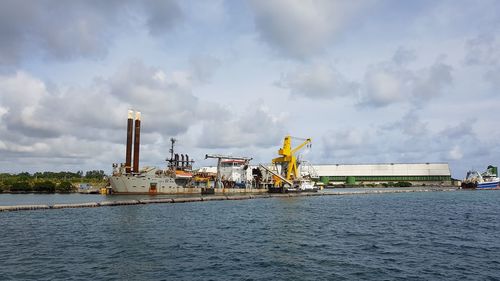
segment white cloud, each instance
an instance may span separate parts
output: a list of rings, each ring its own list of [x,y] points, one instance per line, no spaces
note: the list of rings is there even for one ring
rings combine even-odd
[[[476,126],[476,119],[467,119],[469,120],[464,120],[459,123],[455,125],[449,126],[443,129],[440,133],[441,136],[454,140],[457,140],[466,137],[475,137],[474,126]]]
[[[500,87],[500,66],[486,70],[485,74],[484,75],[484,79],[490,83],[492,87],[493,92],[495,92],[496,93]]]
[[[396,69],[398,70],[391,69],[391,67],[377,66],[369,69],[365,75],[364,84],[365,87],[362,91],[363,94],[361,103],[376,106],[383,106],[404,100],[405,95],[407,95],[411,86],[411,78],[407,71]]]
[[[490,84],[493,91],[496,92],[496,91],[500,85],[500,40],[497,39],[495,35],[489,34],[481,34],[466,41],[465,46],[465,54],[464,63],[468,66],[479,68],[483,73],[483,79]]]
[[[399,65],[405,65],[412,62],[416,60],[417,56],[415,50],[402,47],[399,47],[393,56],[392,61],[395,63]]]
[[[215,112],[219,118],[204,122],[200,135],[198,137],[198,146],[208,148],[237,148],[253,146],[258,147],[268,147],[276,145],[285,134],[285,129],[283,126],[286,117],[282,115],[275,115],[266,107],[261,104],[250,105],[245,111],[237,113],[232,113],[228,111]]]
[[[46,92],[46,88],[43,82],[34,78],[26,72],[22,71],[17,71],[14,75],[0,76],[0,83],[2,86],[2,95],[0,95],[0,103],[5,105],[9,105],[14,107],[32,105],[38,103],[39,101]]]
[[[1,106],[1,103],[0,104],[0,121],[4,114],[5,115],[8,111],[8,109],[4,107]],[[1,102],[1,99],[0,101]]]
[[[19,72],[12,74],[0,75],[0,103],[1,113],[0,139],[2,143],[4,158],[32,155],[40,157],[80,157],[89,159],[95,155],[104,153],[103,149],[111,144],[123,142],[127,108],[143,109],[143,130],[145,143],[150,140],[147,135],[158,133],[164,136],[175,135],[186,132],[192,124],[196,124],[198,120],[211,118],[210,112],[202,110],[198,98],[192,95],[191,90],[190,74],[179,71],[168,74],[156,67],[149,67],[140,62],[136,62],[124,66],[115,74],[108,78],[99,78],[95,84],[84,87],[71,87],[61,91],[54,87],[48,88],[43,81],[24,72]]]
[[[164,83],[166,82],[166,75],[163,71],[159,70],[153,75],[153,80]]]
[[[164,35],[167,31],[168,32],[176,26],[178,22],[182,21],[184,17],[183,12],[177,1],[173,0],[165,0],[161,1],[156,1],[138,2],[143,4],[143,8],[146,12],[146,24],[148,29],[151,35],[158,36]]]
[[[1,143],[0,156],[4,161],[16,161],[21,158],[38,158],[37,162],[52,162],[56,157],[69,165],[78,164],[65,159],[74,158],[81,159],[80,165],[89,165],[99,159],[104,163],[120,161],[122,157],[116,148],[122,148],[125,136],[126,114],[128,108],[133,108],[142,112],[142,140],[143,154],[155,158],[147,161],[154,162],[165,157],[157,153],[150,153],[158,150],[158,146],[167,147],[168,137],[187,134],[190,128],[202,127],[201,132],[195,134],[197,146],[205,148],[217,148],[268,147],[277,144],[284,134],[283,122],[285,117],[278,113],[272,113],[270,109],[260,102],[241,112],[226,109],[217,103],[210,101],[202,101],[192,94],[192,74],[183,70],[167,72],[157,67],[148,66],[138,61],[121,66],[118,71],[108,78],[100,77],[92,84],[85,87],[72,87],[61,89],[53,86],[49,87],[41,80],[25,72],[20,72],[13,74],[0,75],[0,90],[3,94],[0,99],[1,116],[0,139]]]
[[[210,82],[211,78],[215,75],[216,70],[221,66],[221,61],[217,58],[213,56],[207,55],[200,55],[191,57],[190,62],[190,72],[192,81],[196,83],[201,83],[201,84]]]
[[[285,134],[312,137],[315,142],[311,153],[317,162],[330,163],[450,161],[454,172],[472,165],[495,164],[499,151],[495,142],[500,136],[495,130],[495,106],[498,102],[497,90],[500,85],[498,29],[499,1],[483,0],[472,5],[451,1],[433,2],[292,0],[195,2],[187,1],[75,1],[60,3],[54,0],[29,2],[5,0],[0,11],[0,164],[10,170],[63,169],[109,168],[110,163],[123,160],[126,110],[132,107],[143,112],[143,163],[162,164],[170,136],[179,138],[179,149],[197,158],[206,153],[235,153],[270,161]],[[122,64],[138,57],[136,62]]]
[[[141,18],[150,34],[157,36],[162,36],[169,32],[183,20],[182,10],[175,0],[156,1],[138,1],[134,0],[120,1],[84,1],[80,0],[68,1],[43,0],[26,3],[22,1],[10,0],[4,0],[0,12],[0,66],[16,65],[29,59],[38,58],[61,60],[66,61],[80,58],[101,59],[107,54],[121,28],[128,29],[127,33],[134,30],[134,19]]]
[[[403,102],[410,102],[416,105],[426,103],[431,99],[443,94],[447,88],[452,84],[452,72],[453,68],[449,65],[443,62],[443,58],[439,57],[433,64],[423,68],[417,69],[409,68],[404,62],[403,64],[399,48],[392,60],[369,66],[364,78],[363,87],[361,88],[360,105],[366,105],[376,107],[383,107],[394,103]]]
[[[451,85],[453,80],[452,75],[452,67],[438,59],[435,63],[427,68],[420,70],[416,72],[416,78],[414,82],[414,86],[412,90],[412,94],[415,99],[419,102],[426,102],[430,99],[442,94],[445,90],[447,86]]]
[[[363,161],[363,157],[358,157],[362,154],[367,157],[370,153],[364,149],[372,146],[371,139],[372,132],[369,130],[352,128],[350,129],[341,128],[343,129],[330,130],[324,133],[321,138],[321,144],[319,148],[321,151],[321,156],[319,158],[327,163],[353,163],[353,158],[357,161]]]
[[[456,145],[449,151],[448,155],[450,159],[455,160],[461,160],[463,157],[463,153],[460,147],[461,146]]]
[[[287,56],[303,58],[323,52],[327,46],[347,23],[365,7],[371,5],[371,1],[344,1],[322,0],[255,0],[250,2],[255,14],[255,24],[261,39],[276,49],[281,53]]]
[[[355,83],[347,81],[347,79],[343,77],[343,75],[327,64],[318,63],[311,65],[301,65],[294,71],[285,74],[281,77],[280,81],[276,82],[277,86],[290,90],[290,94],[293,96],[299,96],[314,99],[327,99],[336,97],[351,96],[355,95],[358,87]]]
[[[2,94],[0,97],[0,104],[4,109],[1,119],[5,125],[7,129],[13,132],[21,132],[27,135],[37,135],[41,137],[52,137],[57,135],[57,126],[51,122],[47,121],[46,116],[40,116],[36,114],[37,109],[43,98],[49,95],[44,83],[24,72],[20,71],[11,75],[5,76],[0,76],[0,90]]]
[[[381,130],[397,130],[407,136],[414,137],[419,137],[424,136],[430,133],[428,127],[428,122],[422,121],[418,114],[414,111],[409,111],[399,120],[393,123],[390,123],[387,125],[382,126]]]
[[[465,63],[469,65],[496,65],[500,63],[500,43],[493,35],[489,34],[482,34],[475,37],[467,40],[465,46],[466,52],[465,59]]]

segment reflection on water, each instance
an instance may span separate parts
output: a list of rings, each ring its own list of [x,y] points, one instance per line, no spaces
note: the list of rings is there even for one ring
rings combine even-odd
[[[284,198],[175,204],[159,204],[97,208],[67,209],[0,213],[0,273],[3,280],[173,280],[455,280],[497,280],[500,261],[498,235],[500,231],[500,192],[490,191],[482,192],[464,191],[460,192],[442,192]],[[84,198],[109,199],[98,195],[85,195]],[[82,197],[69,195],[65,199]]]

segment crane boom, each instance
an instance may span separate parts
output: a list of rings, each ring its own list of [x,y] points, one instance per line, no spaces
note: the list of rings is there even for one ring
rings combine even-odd
[[[308,145],[312,143],[312,140],[309,138],[307,139],[301,144],[292,150],[291,153],[293,154],[304,147],[304,146]]]

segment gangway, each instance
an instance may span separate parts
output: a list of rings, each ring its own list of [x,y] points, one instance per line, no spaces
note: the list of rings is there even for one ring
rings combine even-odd
[[[267,171],[273,175],[276,176],[291,186],[292,186],[292,182],[288,180],[284,177],[278,173],[273,171],[267,167],[261,164],[259,164],[259,166]]]
[[[300,172],[301,176],[308,176],[312,179],[318,179],[319,177],[319,176],[313,165],[308,161],[304,160],[301,160],[300,163]]]

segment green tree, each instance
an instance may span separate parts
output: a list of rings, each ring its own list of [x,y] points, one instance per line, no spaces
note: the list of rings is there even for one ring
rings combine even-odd
[[[27,181],[31,179],[32,178],[30,174],[31,173],[26,172],[22,172],[18,174],[17,174],[16,178],[20,181]]]
[[[33,187],[33,190],[36,192],[50,193],[54,193],[55,191],[56,186],[52,181],[46,180],[47,181],[40,182],[36,182]]]
[[[90,179],[103,179],[105,175],[103,170],[91,170],[86,172],[85,178]]]
[[[30,192],[33,190],[31,185],[29,182],[25,181],[20,181],[18,182],[14,182],[10,187],[10,191],[13,192]]]
[[[410,182],[398,182],[394,185],[398,187],[411,187],[412,185],[412,183]]]
[[[69,193],[73,191],[74,191],[74,187],[71,182],[65,181],[64,181],[60,183],[56,186],[56,191],[60,193]]]

